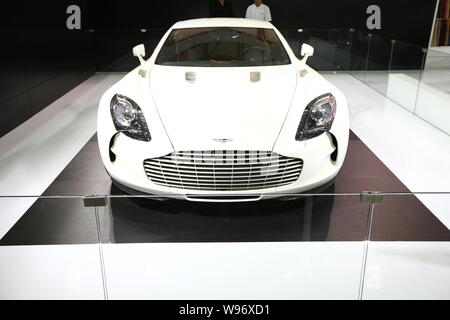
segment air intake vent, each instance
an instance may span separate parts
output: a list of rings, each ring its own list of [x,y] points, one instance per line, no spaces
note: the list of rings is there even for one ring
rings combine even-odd
[[[303,166],[303,161],[300,159],[281,156],[273,152],[259,151],[217,151],[190,151],[176,152],[160,158],[148,159],[144,161],[144,169],[149,179],[154,183],[164,186],[183,189],[210,191],[240,191],[273,188],[290,184],[298,180]]]

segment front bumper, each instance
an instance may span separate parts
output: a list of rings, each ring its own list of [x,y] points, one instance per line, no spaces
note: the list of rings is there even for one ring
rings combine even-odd
[[[131,188],[121,184],[113,179],[112,180],[115,187],[128,194],[134,196],[141,196],[144,198],[159,201],[165,201],[173,199],[177,199],[202,202],[246,202],[277,198],[285,200],[294,200],[309,195],[314,195],[319,194],[329,189],[335,182],[335,177],[332,180],[318,187],[303,193],[289,194],[278,194],[270,196],[266,194],[265,195],[257,194],[238,195],[233,193],[229,194],[211,195],[204,195],[199,194],[195,195],[189,194],[164,196],[155,194],[150,194],[137,190]]]
[[[109,145],[108,150],[103,150],[102,155],[107,172],[118,187],[128,193],[135,194],[150,194],[154,198],[159,199],[172,198],[193,201],[224,202],[235,202],[252,201],[297,195],[306,192],[310,193],[319,192],[317,188],[329,186],[341,168],[347,146],[346,141],[341,139],[333,139],[333,133],[326,133],[305,142],[294,142],[289,146],[282,148],[274,148],[273,152],[288,157],[303,159],[303,168],[298,179],[294,182],[287,185],[261,189],[237,191],[218,191],[192,190],[163,186],[152,182],[146,175],[143,164],[145,160],[165,156],[173,152],[173,148],[161,149],[160,145],[152,149],[151,144],[133,140],[122,134],[118,134]],[[111,161],[110,153],[115,154],[114,161]],[[335,141],[338,141],[337,147]]]

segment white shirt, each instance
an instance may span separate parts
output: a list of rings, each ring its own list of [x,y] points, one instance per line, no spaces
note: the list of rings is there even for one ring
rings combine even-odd
[[[259,20],[266,21],[272,21],[270,9],[267,5],[261,4],[258,8],[254,3],[247,8],[246,14],[246,18],[249,19]]]

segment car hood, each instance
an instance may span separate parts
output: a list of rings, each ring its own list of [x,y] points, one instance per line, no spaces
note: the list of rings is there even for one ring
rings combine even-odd
[[[195,68],[156,66],[150,71],[150,88],[152,96],[166,131],[176,151],[205,150],[252,150],[271,151],[281,130],[295,93],[297,78],[296,72],[292,66],[263,67],[259,68]],[[250,81],[250,72],[260,72],[260,81],[254,82]],[[186,79],[186,72],[195,73],[195,81],[189,83]]]

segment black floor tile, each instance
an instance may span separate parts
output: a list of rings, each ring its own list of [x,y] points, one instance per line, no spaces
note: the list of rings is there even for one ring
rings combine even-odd
[[[247,242],[270,241],[360,241],[366,239],[369,206],[359,202],[359,197],[342,197],[318,196],[314,198],[288,201],[275,200],[245,203],[200,203],[174,200],[160,201],[145,199],[111,198],[107,207],[98,209],[100,220],[102,241],[117,243],[161,242]],[[0,242],[0,245],[65,244],[97,243],[97,233],[93,208],[84,208],[81,199],[59,200],[42,199],[37,201]],[[404,198],[386,199],[385,203],[375,207],[371,240],[380,241],[450,241],[450,232],[415,196]],[[342,193],[368,191],[386,191],[407,192],[408,190],[382,162],[352,133],[345,163],[335,182],[325,193]],[[44,195],[76,195],[107,194],[120,195],[124,193],[112,185],[100,159],[96,137],[94,136],[46,191]]]

